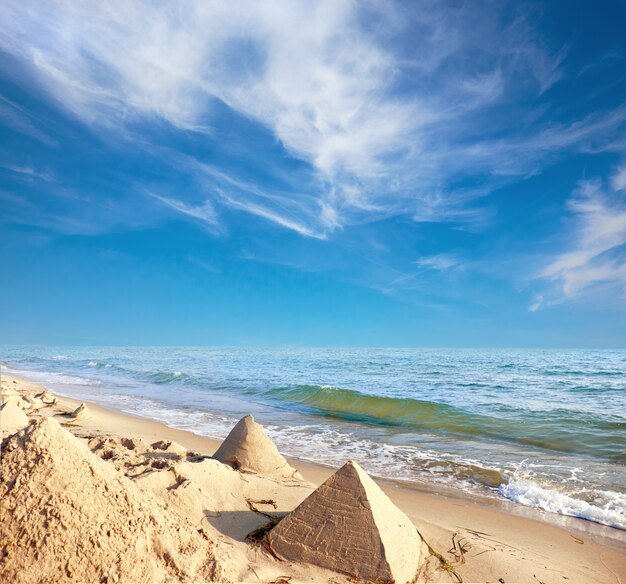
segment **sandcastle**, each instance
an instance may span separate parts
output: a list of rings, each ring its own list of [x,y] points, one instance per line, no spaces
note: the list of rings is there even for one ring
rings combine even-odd
[[[86,405],[85,403],[81,403],[72,413],[71,411],[70,417],[75,419],[82,418],[86,418],[90,415],[90,411]]]
[[[46,390],[43,391],[35,395],[34,397],[40,399],[44,405],[53,405],[57,403],[57,399],[55,398],[53,394]]]
[[[407,516],[395,506],[380,488],[357,463],[350,461],[328,479],[270,532],[270,542],[273,549],[278,555],[288,560],[308,563],[361,578],[368,581],[405,583],[414,581],[419,568],[422,542],[415,528]]]
[[[12,399],[7,399],[0,409],[0,427],[2,431],[9,431],[18,430],[28,425],[29,421],[27,416],[20,406]]]
[[[301,475],[293,468],[279,452],[276,446],[265,433],[262,425],[256,422],[251,415],[247,415],[236,424],[214,455],[214,458],[221,462],[233,465],[237,469],[254,472],[268,476],[275,476],[289,478],[302,479]]]

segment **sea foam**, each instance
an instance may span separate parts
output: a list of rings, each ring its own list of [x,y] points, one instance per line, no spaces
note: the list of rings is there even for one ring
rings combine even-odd
[[[529,478],[521,478],[513,476],[508,483],[501,485],[498,490],[501,495],[514,502],[546,511],[580,518],[619,529],[626,530],[626,495],[612,491],[586,492],[593,499],[592,503],[564,492],[555,485],[545,486]]]

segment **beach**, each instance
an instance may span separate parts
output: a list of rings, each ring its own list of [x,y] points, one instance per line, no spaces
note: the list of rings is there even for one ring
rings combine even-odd
[[[568,526],[557,526],[537,517],[523,516],[501,505],[454,496],[435,487],[430,493],[389,480],[378,480],[379,484],[396,506],[408,516],[417,529],[428,551],[422,554],[419,581],[432,582],[622,582],[626,574],[626,545],[621,531],[611,530],[612,537],[606,537],[601,526],[571,518]],[[110,410],[87,402],[88,415],[68,417],[82,402],[62,396],[55,396],[56,403],[28,410],[29,421],[51,416],[59,421],[62,429],[75,435],[94,452],[109,448],[105,462],[159,502],[165,515],[192,517],[199,512],[198,523],[203,522],[203,506],[181,497],[172,502],[172,477],[179,466],[191,466],[214,454],[220,443],[152,420]],[[289,464],[302,474],[303,480],[287,486],[274,478],[238,473],[239,491],[233,491],[233,483],[217,484],[199,475],[189,481],[199,483],[201,491],[211,492],[211,515],[228,514],[228,519],[214,521],[206,537],[217,542],[215,579],[226,581],[268,582],[289,576],[292,581],[343,581],[348,576],[294,562],[282,562],[246,539],[246,534],[265,524],[274,507],[252,510],[246,501],[276,500],[280,513],[290,512],[336,469],[288,458]],[[39,572],[41,581],[77,581],[55,559],[41,556],[25,574],[18,569],[19,560],[6,561],[7,548],[17,556],[20,550],[11,548],[11,542],[4,539],[0,544],[6,553],[0,571],[11,581],[37,581],[32,575]],[[43,386],[2,371],[2,395],[32,396],[44,392]],[[2,507],[3,534],[8,535],[12,512]],[[132,581],[120,572],[115,575],[120,581]],[[143,445],[128,449],[129,440]],[[149,446],[161,443],[162,452]],[[28,470],[24,468],[24,480],[28,480]],[[108,447],[102,445],[105,440],[111,441]],[[44,497],[38,504],[44,508]],[[189,580],[192,570],[183,579]]]
[[[128,584],[226,582],[265,584],[415,584],[419,582],[569,584],[626,584],[626,34],[626,0],[596,3],[530,0],[432,2],[127,0],[123,2],[3,0],[0,24],[0,261],[4,278],[0,291],[0,584]]]
[[[626,527],[625,395],[622,381],[626,376],[626,355],[623,351],[445,350],[267,347],[32,347],[6,346],[2,353],[9,371],[42,384],[58,394],[152,420],[210,438],[222,441],[245,412],[254,415],[285,456],[336,469],[347,460],[356,459],[370,475],[400,481],[414,488],[481,500],[486,504],[507,505],[514,512],[524,513],[539,509],[550,514],[550,520],[568,527],[568,517],[577,517],[607,528],[599,530],[607,536]]]

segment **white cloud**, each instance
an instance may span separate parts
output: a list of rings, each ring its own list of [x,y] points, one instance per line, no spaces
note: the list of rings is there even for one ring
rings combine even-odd
[[[150,196],[164,205],[182,214],[201,221],[202,222],[217,227],[218,225],[217,215],[210,201],[205,201],[199,205],[193,205],[174,199],[166,197],[153,193],[149,193]]]
[[[535,297],[535,298],[528,308],[529,313],[530,312],[535,312],[539,310],[543,304],[544,300],[544,299],[543,295],[539,295]]]
[[[220,274],[220,269],[204,260],[200,258],[194,256],[190,256],[186,259],[191,263],[201,268],[206,271],[215,274]]]
[[[248,201],[237,199],[226,192],[221,190],[220,194],[222,199],[228,206],[269,220],[281,226],[294,231],[304,236],[313,237],[320,239],[325,239],[324,233],[320,233],[315,231],[294,219],[290,219],[283,214],[275,213],[268,208],[264,206]]]
[[[399,214],[430,221],[477,222],[487,215],[470,207],[474,200],[516,177],[534,174],[565,150],[603,148],[603,139],[624,123],[624,111],[551,126],[542,125],[535,117],[533,100],[560,80],[567,51],[548,52],[525,17],[508,22],[496,4],[449,7],[444,3],[383,4],[359,3],[352,0],[236,2],[72,2],[52,0],[27,6],[17,0],[5,0],[0,28],[0,47],[19,59],[61,106],[90,126],[140,133],[137,121],[158,118],[183,131],[212,132],[212,111],[218,101],[267,128],[291,155],[308,163],[314,171],[307,183],[287,193],[268,193],[255,188],[207,189],[215,203],[252,213],[305,236],[320,237],[349,223]],[[456,187],[467,176],[480,176],[483,184],[471,190]],[[511,111],[509,118],[488,115],[492,106]],[[169,207],[198,219],[184,202]],[[188,173],[207,174],[198,166],[186,166]],[[201,211],[211,225],[216,216]],[[515,103],[518,96],[527,96],[528,102]]]
[[[58,143],[45,132],[41,128],[41,122],[34,117],[30,112],[0,94],[0,122],[20,133],[33,138],[49,146],[57,147]]]
[[[558,284],[559,294],[556,301],[576,297],[594,286],[601,285],[614,285],[626,292],[626,212],[626,202],[618,195],[604,191],[600,181],[583,181],[569,205],[576,218],[576,226],[570,238],[575,242],[570,249],[558,256],[542,270],[538,277],[554,281]]]
[[[431,256],[424,256],[413,262],[418,266],[427,269],[431,269],[439,271],[447,271],[459,267],[462,263],[461,259],[451,254],[439,254]]]
[[[50,182],[55,182],[56,179],[53,173],[48,170],[37,169],[35,166],[29,163],[21,164],[13,164],[6,162],[1,162],[0,166],[19,176],[22,180],[31,181],[35,179]]]
[[[626,189],[626,164],[619,167],[611,178],[611,184],[612,188],[616,191],[621,191]]]

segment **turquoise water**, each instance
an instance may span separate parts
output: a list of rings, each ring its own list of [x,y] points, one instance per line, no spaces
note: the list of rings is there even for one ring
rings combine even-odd
[[[2,347],[0,358],[10,370],[23,373],[60,393],[161,420],[170,425],[217,438],[224,437],[237,419],[249,411],[263,423],[283,452],[316,462],[337,465],[352,457],[373,474],[420,483],[439,484],[575,517],[626,530],[626,351],[423,350],[401,349],[301,349],[106,347]]]

